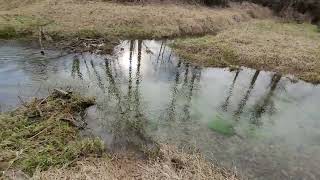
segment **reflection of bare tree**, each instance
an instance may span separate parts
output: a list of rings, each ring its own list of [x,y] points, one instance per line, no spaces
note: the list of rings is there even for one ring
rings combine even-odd
[[[186,89],[188,90],[186,97],[186,102],[183,109],[185,116],[184,120],[190,120],[190,112],[191,102],[193,94],[195,79],[200,76],[199,72],[201,71],[199,67],[197,66],[192,69],[192,74],[190,82],[189,81],[188,85]]]
[[[74,56],[73,61],[72,67],[72,71],[71,74],[74,79],[76,74],[80,79],[83,79],[83,76],[80,70],[80,61],[78,57],[79,56]]]
[[[97,78],[97,80],[98,86],[102,89],[103,89],[103,85],[101,77],[98,72],[92,59],[90,62],[90,63],[95,74]]]
[[[221,107],[222,107],[222,110],[227,111],[228,109],[230,99],[233,93],[233,90],[237,79],[240,72],[240,70],[239,68],[236,72],[236,73],[230,88],[229,89],[228,95],[224,103]]]
[[[140,101],[139,87],[141,79],[140,72],[141,66],[142,44],[142,40],[138,40],[138,47],[137,62],[136,79],[136,83],[135,96],[136,102],[135,107],[139,109]],[[138,110],[137,112],[139,112]]]
[[[178,89],[178,87],[177,87],[179,83],[180,73],[181,61],[180,59],[177,65],[176,71],[174,84],[172,89],[172,93],[171,102],[167,110],[168,111],[169,119],[170,120],[174,120],[175,118],[175,111],[176,101]]]
[[[110,127],[113,134],[113,146],[118,147],[118,146],[123,147],[122,146],[139,148],[139,149],[143,146],[149,146],[154,144],[153,140],[147,135],[145,127],[147,124],[147,120],[141,107],[141,99],[139,90],[139,86],[141,82],[141,77],[140,73],[141,69],[142,51],[142,41],[138,41],[137,68],[135,76],[136,79],[135,84],[134,92],[132,93],[133,86],[132,81],[132,61],[134,49],[134,41],[130,41],[129,69],[129,73],[128,92],[126,97],[119,86],[117,85],[121,84],[114,78],[115,72],[111,71],[116,68],[109,67],[113,65],[107,61],[105,63],[106,74],[109,82],[109,86],[107,87],[117,101],[116,106],[109,106],[109,108],[112,108],[115,113],[112,114],[116,117],[111,122]]]
[[[187,84],[188,82],[189,66],[189,63],[186,63],[185,68],[184,80],[184,84]]]
[[[256,81],[259,75],[260,71],[258,70],[256,70],[255,74],[254,74],[250,83],[249,89],[247,91],[245,95],[241,101],[240,102],[237,110],[234,115],[234,116],[239,117],[239,115],[243,112],[243,108],[244,108],[247,102],[254,87]]]
[[[162,40],[159,52],[157,59],[157,62],[158,64],[161,54],[164,43]]]
[[[267,108],[269,105],[273,105],[272,100],[272,98],[277,87],[281,79],[281,75],[277,74],[274,74],[271,80],[270,86],[270,90],[269,91],[262,100],[261,102],[256,104],[254,108],[253,117],[254,118],[251,118],[252,123],[257,125],[261,125],[262,121],[261,123],[260,119],[264,113],[265,113]]]
[[[165,42],[164,46],[161,57],[161,61],[163,62],[163,56],[166,48],[166,44]]]
[[[182,70],[184,67],[183,83],[182,88],[178,90],[178,85],[180,80],[181,74],[181,65],[182,65],[181,60],[179,60],[176,69],[175,79],[174,83],[172,87],[172,94],[171,99],[165,114],[168,115],[168,120],[177,120],[177,115],[182,115],[180,120],[181,120],[185,121],[190,120],[190,109],[194,90],[195,84],[195,83],[200,82],[201,70],[199,67],[194,67],[187,64],[182,67]],[[177,103],[177,99],[179,95],[183,95],[183,104],[179,103]],[[189,76],[190,68],[191,70],[191,76]],[[180,113],[179,110],[183,110]],[[182,109],[179,108],[181,107]]]
[[[90,79],[91,77],[91,73],[89,69],[89,66],[88,66],[86,58],[83,58],[84,63],[86,68],[87,73],[89,77]]]
[[[172,63],[171,58],[172,54],[172,50],[171,49],[167,62]]]
[[[129,58],[129,75],[128,79],[129,77],[128,84],[128,96],[131,97],[132,85],[132,59],[134,47],[134,41],[132,40],[130,41]]]

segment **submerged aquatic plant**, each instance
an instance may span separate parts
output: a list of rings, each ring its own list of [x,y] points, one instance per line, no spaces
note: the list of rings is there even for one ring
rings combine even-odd
[[[214,131],[218,132],[219,133],[227,136],[231,136],[235,134],[235,130],[232,123],[229,121],[225,119],[224,119],[218,115],[216,115],[214,119],[211,121],[209,123],[208,127]]]
[[[23,104],[23,106],[12,112],[0,114],[0,171],[5,172],[11,168],[20,169],[29,175],[33,174],[36,169],[45,170],[51,166],[68,165],[78,158],[84,156],[91,154],[95,155],[101,155],[104,148],[103,143],[98,139],[84,139],[79,137],[78,130],[82,124],[80,119],[80,115],[86,108],[94,103],[94,99],[81,97],[80,95],[69,93],[61,95],[58,91],[43,99],[35,99],[28,103]]]

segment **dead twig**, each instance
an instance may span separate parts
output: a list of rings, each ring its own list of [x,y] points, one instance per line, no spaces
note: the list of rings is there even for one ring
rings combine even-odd
[[[32,139],[38,136],[44,132],[52,126],[49,126],[45,128],[33,136],[28,139]]]
[[[47,97],[41,100],[38,104],[38,106],[42,104],[48,100],[46,99],[50,96],[47,96]]]

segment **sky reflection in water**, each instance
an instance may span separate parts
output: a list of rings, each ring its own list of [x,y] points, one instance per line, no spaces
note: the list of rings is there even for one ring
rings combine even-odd
[[[56,86],[78,90],[88,95],[93,95],[97,97],[97,106],[88,110],[88,125],[94,133],[102,137],[108,145],[117,148],[136,146],[142,143],[150,142],[154,139],[163,142],[168,142],[182,146],[194,146],[198,148],[209,157],[228,167],[236,167],[241,172],[257,179],[281,179],[290,177],[294,179],[319,179],[320,175],[317,169],[320,164],[320,115],[318,111],[320,95],[320,87],[300,81],[294,83],[288,78],[274,73],[244,68],[231,72],[227,69],[211,68],[204,68],[185,63],[174,54],[166,41],[142,41],[123,41],[115,50],[115,56],[101,56],[87,53],[60,57],[60,53],[48,51],[46,56],[39,55],[38,50],[14,44],[1,44],[0,51],[0,105],[5,110],[19,103],[18,95],[23,98],[45,94],[46,90]]]

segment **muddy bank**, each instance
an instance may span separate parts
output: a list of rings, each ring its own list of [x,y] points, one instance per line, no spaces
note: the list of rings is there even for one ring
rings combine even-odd
[[[294,75],[299,78],[306,81],[316,83],[320,83],[320,34],[315,25],[307,24],[285,23],[274,20],[267,20],[263,21],[254,21],[242,24],[242,25],[222,32],[215,36],[206,36],[198,38],[191,38],[179,39],[173,43],[176,53],[193,63],[206,66],[221,67],[231,66],[232,67],[243,66],[263,70],[273,71],[284,75],[289,74]]]

